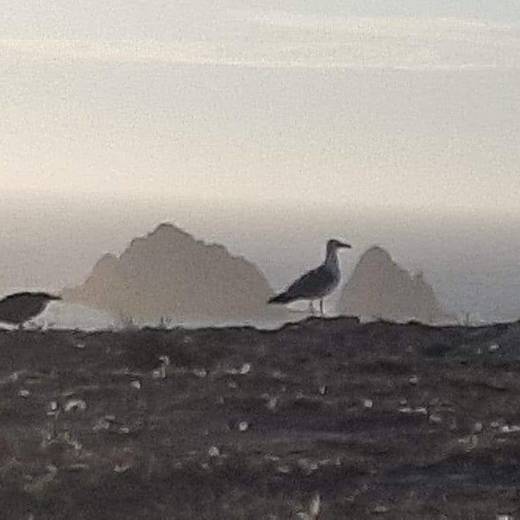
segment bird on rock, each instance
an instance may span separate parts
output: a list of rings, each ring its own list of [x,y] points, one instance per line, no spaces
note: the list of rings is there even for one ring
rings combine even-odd
[[[53,295],[43,292],[20,292],[6,296],[0,302],[0,321],[12,325],[16,325],[21,328],[26,322],[42,313],[50,302],[56,300],[61,300],[60,296]]]
[[[341,275],[337,251],[342,248],[352,248],[349,244],[343,242],[335,239],[332,239],[327,242],[325,261],[318,267],[304,274],[290,285],[287,290],[271,298],[268,302],[270,304],[287,304],[299,300],[308,300],[311,312],[314,312],[313,301],[320,300],[320,313],[324,316],[323,307],[323,299],[335,290],[340,281]]]

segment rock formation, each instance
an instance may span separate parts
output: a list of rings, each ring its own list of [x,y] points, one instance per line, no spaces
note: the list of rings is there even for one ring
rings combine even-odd
[[[66,301],[83,304],[107,311],[122,319],[138,322],[158,323],[162,318],[177,323],[215,324],[253,320],[269,320],[282,311],[266,307],[266,301],[273,293],[265,277],[254,265],[243,258],[232,256],[223,246],[205,243],[197,240],[189,234],[170,224],[162,224],[145,237],[135,238],[119,257],[111,254],[104,255],[98,262],[84,284],[78,287],[64,290],[63,296]]]
[[[372,247],[363,254],[342,291],[339,302],[339,309],[342,314],[362,317],[402,321],[416,320],[425,323],[433,324],[446,321],[451,318],[442,310],[431,286],[425,281],[422,274],[413,275],[398,265],[385,250],[380,247]]]

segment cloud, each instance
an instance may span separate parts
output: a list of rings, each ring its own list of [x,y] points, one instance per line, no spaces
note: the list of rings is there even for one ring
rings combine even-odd
[[[262,67],[355,68],[431,69],[450,70],[504,68],[520,68],[520,26],[450,18],[423,18],[343,17],[299,15],[277,11],[269,12],[235,11],[218,20],[207,38],[196,39],[192,37],[175,40],[114,40],[110,41],[50,39],[35,40],[23,39],[0,39],[1,59],[19,59],[70,63],[81,61],[181,64],[234,65]]]

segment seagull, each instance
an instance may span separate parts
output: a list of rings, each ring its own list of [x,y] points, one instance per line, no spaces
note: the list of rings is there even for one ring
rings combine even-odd
[[[61,300],[61,297],[42,292],[20,292],[6,296],[0,302],[0,322],[16,325],[23,329],[24,323],[42,313],[49,303],[54,300]]]
[[[290,285],[287,290],[271,298],[268,302],[270,304],[284,304],[299,300],[309,300],[309,309],[314,314],[313,300],[320,299],[320,312],[322,316],[324,315],[323,308],[323,298],[328,295],[338,286],[341,276],[337,254],[337,250],[341,248],[351,248],[350,245],[335,239],[332,239],[327,242],[326,255],[325,261],[319,267],[308,272],[303,275]]]

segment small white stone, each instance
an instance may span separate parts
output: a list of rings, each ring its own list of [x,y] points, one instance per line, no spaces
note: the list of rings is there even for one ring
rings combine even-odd
[[[474,424],[473,430],[475,433],[479,433],[482,432],[483,428],[483,424],[480,422],[478,422]]]
[[[141,382],[139,380],[135,380],[131,382],[131,386],[134,388],[138,390],[141,389]]]
[[[98,431],[104,430],[108,430],[110,428],[110,424],[106,419],[102,418],[100,419],[99,419],[93,427],[93,430],[97,432]]]
[[[249,363],[244,363],[241,368],[239,372],[241,375],[245,375],[249,373],[251,369],[251,364]]]
[[[274,411],[276,408],[278,403],[278,399],[277,397],[273,397],[269,399],[266,405],[269,410]]]
[[[84,349],[85,347],[85,343],[81,342],[78,342],[74,344],[74,347],[80,349]]]
[[[200,369],[194,369],[193,371],[194,375],[195,375],[200,378],[204,378],[206,377],[208,373],[206,369],[202,368]]]
[[[389,511],[388,507],[380,505],[378,505],[373,509],[373,513],[379,514],[383,514],[388,512]]]
[[[438,424],[442,423],[442,417],[436,414],[432,414],[431,416],[430,414],[429,420],[431,423]]]
[[[29,396],[31,392],[25,389],[21,389],[19,392],[19,394],[20,396],[25,398]]]
[[[319,391],[320,395],[325,395],[327,392],[327,385],[323,385],[319,387]]]
[[[85,401],[80,399],[72,399],[68,401],[67,401],[64,407],[65,412],[69,412],[73,410],[85,411],[83,410],[85,410],[87,406]]]
[[[514,433],[520,432],[520,426],[514,425],[512,426],[506,425],[501,428],[500,429],[501,433],[507,433],[505,434]]]
[[[317,518],[320,512],[321,500],[320,494],[316,493],[313,497],[310,504],[309,511],[311,518]]]
[[[220,456],[220,451],[218,447],[214,446],[213,446],[209,448],[208,453],[210,457],[216,457]]]
[[[163,355],[159,357],[159,360],[164,364],[162,365],[169,366],[170,364],[170,360],[169,356],[165,355]]]
[[[419,381],[419,379],[416,375],[409,377],[409,383],[413,385],[417,385]]]
[[[117,473],[123,473],[127,471],[132,466],[129,464],[125,464],[119,465],[119,464],[114,467],[114,471]]]
[[[155,379],[165,379],[166,377],[166,367],[165,365],[161,365],[159,368],[154,370],[152,374],[152,377]]]
[[[248,422],[244,421],[242,421],[238,424],[238,428],[240,432],[244,432],[248,430],[249,426]]]
[[[363,406],[368,409],[371,409],[373,406],[373,401],[369,399],[365,399],[364,401],[363,399]]]
[[[495,352],[500,349],[500,346],[497,344],[493,344],[488,347],[489,352]]]

